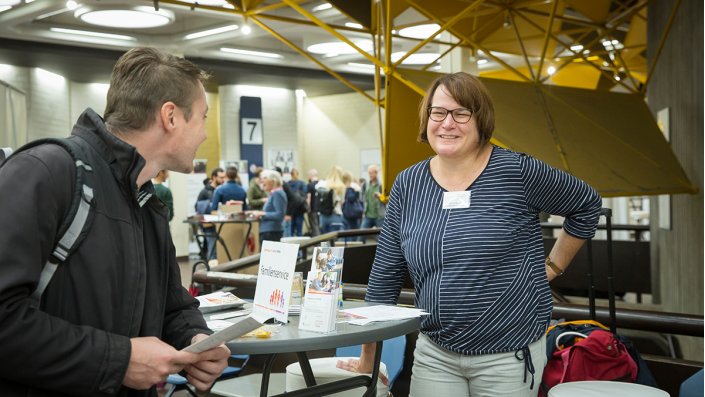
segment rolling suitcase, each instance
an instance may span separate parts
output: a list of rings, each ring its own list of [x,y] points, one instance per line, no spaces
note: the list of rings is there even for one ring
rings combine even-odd
[[[612,252],[612,235],[611,208],[602,208],[600,214],[606,218],[607,246],[607,278],[608,284],[609,328],[596,321],[594,270],[591,239],[587,241],[588,261],[588,291],[590,319],[560,323],[548,329],[546,342],[548,363],[545,368],[538,396],[546,396],[550,388],[560,383],[584,380],[604,380],[633,382],[650,386],[656,386],[653,376],[643,360],[630,341],[617,333],[617,328],[614,286],[614,266]]]

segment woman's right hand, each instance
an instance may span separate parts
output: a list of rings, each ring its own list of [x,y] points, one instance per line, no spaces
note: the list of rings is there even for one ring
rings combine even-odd
[[[369,344],[362,345],[362,351],[359,359],[353,358],[346,360],[338,360],[335,367],[348,371],[364,374],[371,374],[374,366],[374,359],[376,348],[376,343],[371,343]],[[381,372],[379,372],[379,379],[385,386],[389,386],[389,378]]]

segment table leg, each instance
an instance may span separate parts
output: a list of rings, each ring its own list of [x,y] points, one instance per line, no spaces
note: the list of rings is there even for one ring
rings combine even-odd
[[[304,379],[307,387],[310,387],[316,385],[315,377],[313,373],[311,368],[310,363],[305,352],[298,352],[297,355]]]
[[[252,223],[248,221],[247,225],[248,225],[247,231],[244,238],[242,246],[240,251],[239,258],[243,258],[244,252],[248,242],[250,235],[252,227]]]
[[[274,360],[276,354],[271,354],[267,356],[263,370],[262,375],[262,379],[260,393],[260,397],[267,397],[268,391],[268,386],[271,372]]]
[[[232,259],[227,246],[224,241],[220,238],[221,231],[223,227],[225,224],[224,223],[220,223],[217,228],[215,238],[216,238],[216,242],[217,243],[213,244],[213,248],[211,249],[215,249],[216,244],[220,242],[224,249],[229,262],[233,260]],[[212,254],[212,252],[209,253]]]
[[[372,397],[376,396],[377,392],[376,388],[378,379],[383,345],[383,341],[378,341],[376,344],[376,349],[374,362],[373,369],[371,376],[371,381],[370,385],[367,390],[363,395],[363,397]]]

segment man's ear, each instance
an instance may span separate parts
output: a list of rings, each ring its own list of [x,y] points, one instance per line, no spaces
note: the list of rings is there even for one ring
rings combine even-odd
[[[176,113],[178,110],[176,105],[172,102],[168,101],[161,106],[159,115],[162,126],[166,131],[172,131],[176,126]]]

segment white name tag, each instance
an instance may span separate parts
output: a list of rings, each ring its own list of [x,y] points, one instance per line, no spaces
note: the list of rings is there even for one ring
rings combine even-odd
[[[469,208],[470,204],[471,191],[457,191],[455,192],[443,192],[443,198],[442,209],[454,209]]]

